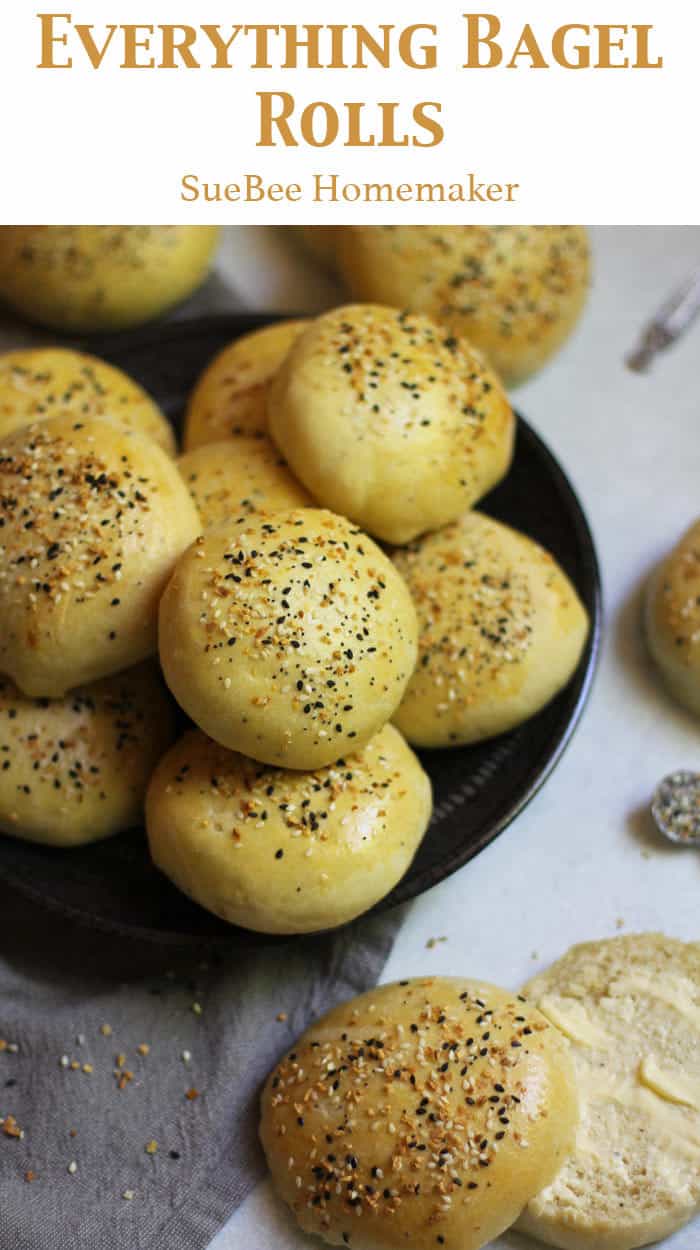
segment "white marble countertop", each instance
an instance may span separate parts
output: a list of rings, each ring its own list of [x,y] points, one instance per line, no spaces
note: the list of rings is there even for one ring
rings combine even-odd
[[[678,281],[684,279],[700,261],[700,227],[595,228],[595,282],[587,313],[573,340],[545,372],[517,393],[517,403],[559,457],[580,494],[594,530],[603,571],[606,617],[601,664],[589,704],[569,750],[542,791],[503,835],[474,861],[411,905],[384,974],[385,980],[430,973],[474,975],[515,987],[576,941],[657,928],[684,938],[700,938],[700,853],[664,844],[654,835],[647,812],[650,795],[659,777],[679,766],[697,768],[700,763],[700,725],[668,699],[649,666],[640,637],[640,589],[650,568],[700,511],[700,323],[643,378],[630,373],[622,363],[643,324]],[[271,228],[229,227],[218,260],[221,279],[194,306],[311,311],[334,302],[337,294],[326,277],[312,274],[284,231]],[[211,1250],[310,1250],[314,1243],[299,1233],[266,1182],[248,1199],[212,1243]],[[698,1250],[700,1231],[697,1222],[666,1243],[668,1250]],[[535,1244],[510,1232],[493,1244],[501,1250],[532,1250]],[[8,346],[21,336],[0,324],[0,343]],[[448,940],[429,948],[427,940],[438,935]]]
[[[476,975],[514,987],[558,956],[574,941],[654,928],[684,938],[700,938],[700,853],[662,844],[653,833],[647,813],[650,794],[660,776],[677,767],[700,765],[700,725],[669,701],[646,660],[639,629],[640,588],[649,569],[700,511],[700,324],[662,358],[650,376],[636,377],[622,363],[644,320],[700,260],[700,227],[595,228],[595,282],[587,313],[574,339],[544,373],[517,392],[517,403],[560,458],[581,496],[593,527],[603,571],[606,616],[601,664],[590,701],[570,748],[543,790],[505,833],[473,862],[412,904],[384,974],[384,980],[429,973]],[[281,230],[231,227],[224,242],[221,265],[244,307],[313,310],[334,294],[324,279],[313,280]],[[210,1250],[309,1250],[314,1243],[300,1234],[265,1182],[252,1195],[213,1242]],[[700,1234],[697,1222],[667,1242],[668,1250],[697,1250]],[[493,1244],[501,1250],[522,1250],[535,1244],[511,1232]],[[446,936],[448,940],[428,949],[432,936]]]

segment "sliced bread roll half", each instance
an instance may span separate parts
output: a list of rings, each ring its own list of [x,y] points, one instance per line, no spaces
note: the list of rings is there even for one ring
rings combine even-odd
[[[548,1244],[571,1250],[632,1250],[668,1236],[691,1219],[700,1206],[700,943],[686,943],[656,934],[643,934],[578,945],[525,988],[524,993],[571,1041],[581,1103],[581,1117],[575,1151],[553,1182],[526,1206],[517,1226]]]

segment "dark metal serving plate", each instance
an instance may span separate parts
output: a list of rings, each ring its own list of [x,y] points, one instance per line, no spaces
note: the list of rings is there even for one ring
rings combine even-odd
[[[601,614],[600,579],[593,539],[579,501],[558,462],[523,418],[519,420],[514,463],[506,479],[483,501],[483,510],[521,529],[550,549],[571,577],[591,617],[592,629],[584,655],[572,681],[547,708],[514,732],[473,747],[422,753],[422,760],[433,782],[435,807],[432,823],[410,869],[394,890],[374,910],[382,910],[415,897],[450,875],[490,843],[527,804],[557,764],[578,722],[590,688],[600,640]],[[231,928],[185,898],[151,865],[141,829],[79,850],[61,851],[0,837],[0,878],[34,900],[97,928],[164,941],[250,940],[250,935]],[[212,355],[233,338],[276,319],[268,316],[228,315],[159,325],[139,331],[90,341],[88,349],[125,369],[152,393],[176,425],[180,422],[187,393]]]

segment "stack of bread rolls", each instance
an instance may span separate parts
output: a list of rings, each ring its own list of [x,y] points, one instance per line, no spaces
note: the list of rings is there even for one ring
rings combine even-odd
[[[385,985],[335,1009],[313,1025],[278,1062],[263,1090],[260,1134],[275,1188],[305,1231],[356,1250],[437,1250],[477,1250],[512,1225],[562,1250],[635,1250],[675,1232],[700,1211],[700,943],[685,943],[657,934],[641,934],[579,945],[516,994],[475,979],[422,977]]]
[[[159,649],[163,673],[178,702],[198,728],[161,761],[148,791],[147,826],[153,860],[187,894],[227,920],[272,933],[328,928],[358,914],[391,889],[407,869],[430,819],[430,784],[408,745],[446,747],[478,741],[511,728],[543,707],[571,677],[584,647],[588,622],[576,592],[552,557],[529,539],[471,509],[506,473],[512,457],[515,419],[499,379],[472,347],[431,318],[382,305],[358,304],[332,310],[312,320],[282,322],[239,339],[219,354],[196,385],[187,410],[181,471],[200,510],[204,533],[179,561],[160,603]]]
[[[0,733],[0,831],[60,847],[84,844],[139,824],[145,791],[155,764],[175,737],[175,710],[155,664],[158,603],[176,560],[200,532],[199,518],[174,461],[175,439],[169,423],[144,391],[120,371],[92,357],[64,349],[18,351],[0,358]]]
[[[333,928],[365,911],[392,889],[408,868],[431,818],[431,785],[412,747],[451,747],[502,733],[536,712],[567,682],[578,663],[587,633],[587,617],[573,587],[551,556],[530,540],[472,509],[511,465],[515,422],[503,385],[475,348],[450,324],[383,304],[350,304],[312,319],[281,321],[236,340],[213,360],[193,389],[186,416],[183,453],[177,459],[173,429],[143,388],[106,362],[62,347],[15,352],[0,359],[0,697],[9,727],[0,733],[0,830],[62,845],[103,837],[136,822],[144,800],[149,844],[154,863],[185,893],[226,921],[273,934]],[[162,685],[155,658],[171,694],[193,725],[175,744],[175,706]]]

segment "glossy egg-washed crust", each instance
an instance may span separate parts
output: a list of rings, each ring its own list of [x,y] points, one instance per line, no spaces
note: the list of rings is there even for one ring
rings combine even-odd
[[[154,663],[147,662],[125,672],[71,691],[63,699],[34,699],[24,696],[10,680],[0,675],[0,831],[11,836],[56,846],[76,846],[101,839],[141,823],[145,791],[154,766],[175,737],[175,711]]]
[[[153,319],[189,295],[201,283],[210,265],[219,235],[218,227],[203,226],[113,225],[53,226],[0,226],[0,296],[28,318],[61,330],[88,333],[126,328]]]
[[[651,653],[669,689],[677,700],[696,714],[700,714],[700,519],[690,527],[673,550],[658,566],[649,580],[646,597],[645,615],[646,635]]]
[[[199,731],[187,734],[163,759],[150,784],[147,807],[147,828],[152,858],[181,890],[226,921],[267,933],[301,933],[336,927],[362,913],[390,891],[408,867],[427,826],[431,808],[430,782],[398,731],[387,725],[359,752],[312,772],[297,772],[262,765],[219,746]]]
[[[394,721],[411,742],[424,748],[464,745],[505,732],[539,711],[570,679],[580,659],[589,629],[588,617],[574,587],[550,553],[524,535],[480,513],[472,511],[457,522],[394,553],[394,562],[409,588],[419,617],[418,663]]]
[[[154,401],[134,380],[114,366],[91,355],[63,348],[50,347],[17,350],[0,355],[0,438],[14,430],[50,417],[67,416],[80,420],[107,417],[149,436],[169,454],[175,454],[176,441],[173,427]]]
[[[180,456],[177,464],[199,513],[203,530],[261,511],[269,512],[313,505],[311,497],[294,477],[272,440],[262,433],[259,437],[247,436],[202,445]]]
[[[201,532],[198,514],[174,463],[153,441],[106,419],[81,421],[59,416],[10,433],[0,443],[0,667],[27,695],[57,697],[71,689],[136,664],[156,651],[158,600],[178,556]]]
[[[275,1187],[305,1231],[319,1234],[328,1242],[361,1250],[476,1250],[509,1226],[529,1199],[551,1180],[573,1145],[578,1109],[572,1069],[565,1040],[523,999],[486,983],[454,978],[425,978],[383,986],[337,1008],[309,1029],[268,1078],[262,1098],[261,1137]]]
[[[267,430],[267,390],[269,382],[280,367],[292,345],[309,323],[298,319],[280,321],[240,337],[221,351],[208,366],[196,384],[188,402],[184,433],[184,447],[188,451],[201,445],[229,438],[263,436]]]
[[[333,266],[354,298],[387,303],[429,314],[482,350],[507,386],[516,385],[538,370],[568,337],[582,312],[590,282],[590,252],[587,232],[582,226],[344,226],[317,240],[310,236],[309,245],[327,261],[333,253]]]
[[[514,433],[514,417],[499,381],[469,346],[429,318],[376,304],[344,305],[316,319],[296,342],[269,387],[268,408],[270,431],[295,474],[322,504],[353,520],[382,541],[402,543],[456,518],[498,482],[510,466]]]
[[[300,509],[272,514],[258,514],[208,532],[181,559],[161,601],[159,645],[165,677],[177,700],[199,727],[223,745],[264,762],[305,769],[320,767],[363,746],[395,712],[416,661],[416,616],[408,591],[387,556],[361,531],[345,519],[319,509]]]

